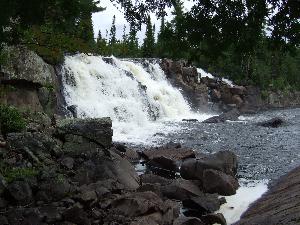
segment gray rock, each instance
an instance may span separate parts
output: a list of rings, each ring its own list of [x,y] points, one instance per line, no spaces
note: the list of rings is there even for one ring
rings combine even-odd
[[[105,148],[109,148],[111,146],[112,142],[112,135],[113,133],[111,128],[112,126],[112,122],[110,118],[101,118],[97,119],[66,119],[59,121],[58,122],[57,127],[56,129],[58,134],[64,137],[65,136],[69,134],[74,135],[80,136],[85,138],[100,145]]]
[[[218,193],[218,194],[227,196],[236,194],[236,190],[237,190],[239,186],[238,182],[235,178],[220,171],[214,170],[208,169],[210,170],[205,170],[203,176],[203,187],[206,192],[211,193]]]
[[[140,177],[142,185],[143,184],[156,184],[167,185],[173,182],[173,180],[162,177],[157,175],[151,174],[142,174]]]
[[[18,46],[19,47],[7,47],[6,51],[8,54],[8,63],[1,67],[1,71],[3,75],[0,78],[1,81],[24,81],[28,82],[33,83],[40,86],[55,86],[56,81],[55,80],[56,75],[53,67],[45,63],[42,58],[32,51],[28,50],[26,47],[22,47]]]

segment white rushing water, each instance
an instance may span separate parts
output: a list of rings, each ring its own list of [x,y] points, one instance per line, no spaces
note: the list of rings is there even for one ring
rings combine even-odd
[[[184,98],[178,89],[174,88],[168,81],[164,73],[158,64],[147,62],[148,66],[145,69],[140,63],[129,61],[122,61],[113,57],[111,59],[112,63],[106,63],[101,56],[88,56],[84,54],[80,54],[73,56],[66,56],[62,72],[62,78],[64,89],[64,94],[67,106],[75,105],[77,107],[78,117],[84,118],[85,117],[95,118],[100,117],[111,117],[114,131],[113,140],[116,141],[150,144],[156,133],[165,133],[174,131],[179,128],[173,125],[168,125],[168,122],[180,121],[183,119],[195,118],[201,121],[209,117],[209,115],[193,113],[188,103]]]
[[[227,202],[227,203],[223,204],[220,209],[217,213],[222,213],[224,216],[226,220],[228,225],[234,224],[234,223],[238,221],[243,213],[247,210],[251,203],[252,203],[258,199],[266,192],[268,188],[267,185],[268,181],[247,181],[247,183],[242,182],[244,181],[239,181],[239,183],[242,183],[241,187],[238,189],[235,195],[225,197]]]

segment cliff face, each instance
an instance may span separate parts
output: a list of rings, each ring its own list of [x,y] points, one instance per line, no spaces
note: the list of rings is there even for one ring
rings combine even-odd
[[[52,66],[44,62],[43,59],[33,52],[24,47],[8,47],[6,50],[8,57],[7,63],[0,68],[0,103],[14,106],[21,109],[36,112],[44,112],[50,115],[54,113],[56,109],[56,93],[58,89],[58,85],[55,70]]]

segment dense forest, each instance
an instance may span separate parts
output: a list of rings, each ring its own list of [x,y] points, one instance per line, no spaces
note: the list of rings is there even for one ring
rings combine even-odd
[[[129,33],[126,33],[126,26],[121,40],[116,38],[116,17],[112,19],[111,29],[104,34],[99,33],[96,39],[93,31],[92,14],[103,10],[100,1],[86,0],[47,0],[43,1],[35,0],[22,1],[18,0],[0,0],[1,17],[0,22],[0,41],[1,45],[0,64],[5,62],[5,45],[23,44],[35,51],[49,63],[56,64],[62,61],[64,54],[70,54],[78,52],[99,54],[104,56],[112,54],[119,57],[153,57],[179,59],[183,59],[207,70],[217,76],[226,76],[241,84],[254,84],[266,89],[300,89],[300,2],[296,0],[239,0],[235,1],[221,0],[195,0],[191,9],[187,13],[183,8],[183,0],[172,0],[162,1],[158,0],[132,1],[110,0],[124,9],[124,14],[129,24]],[[149,14],[154,11],[161,20],[161,26],[157,28],[153,26]],[[137,33],[141,28],[141,24],[146,24],[146,31],[144,40],[139,44]],[[172,7],[173,20],[169,21],[165,20],[165,7]],[[159,30],[157,39],[155,37],[155,29]]]

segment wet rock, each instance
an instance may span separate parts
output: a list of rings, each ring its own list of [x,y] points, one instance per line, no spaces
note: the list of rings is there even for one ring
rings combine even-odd
[[[194,197],[192,197],[188,199],[183,200],[183,205],[185,208],[197,210],[204,214],[212,213],[220,209],[220,202],[218,198],[218,195],[214,194],[203,194],[202,196]]]
[[[64,137],[64,136],[68,134],[80,136],[98,144],[99,145],[104,148],[108,148],[111,146],[112,140],[112,122],[110,118],[100,118],[98,119],[67,119],[59,121],[57,125],[57,134]]]
[[[14,181],[8,185],[8,190],[10,194],[17,203],[24,205],[28,204],[28,203],[32,202],[32,192],[31,188],[27,182],[23,181]]]
[[[159,156],[161,157],[155,157],[147,163],[147,167],[151,169],[150,170],[154,171],[159,174],[161,171],[161,173],[168,172],[174,172],[178,171],[178,167],[180,167],[175,163],[177,162],[163,156]]]
[[[224,218],[223,214],[219,213],[215,214],[209,214],[201,217],[201,219],[205,224],[210,225],[218,224],[221,225],[227,225],[226,219]]]
[[[126,159],[127,159],[132,162],[137,162],[140,158],[139,154],[134,150],[129,148],[127,148],[125,154]]]
[[[234,195],[239,186],[238,182],[235,178],[220,171],[214,170],[208,169],[210,170],[205,170],[203,174],[203,188],[204,188],[206,192],[211,193],[218,193],[218,194],[227,196],[228,195]]]
[[[116,143],[115,142],[114,147],[119,151],[125,153],[127,150],[127,148],[124,144]]]
[[[243,102],[242,98],[238,95],[234,95],[232,98],[233,104],[234,104],[238,107],[242,105],[243,103]]]
[[[233,109],[228,112],[222,114],[218,116],[216,116],[209,118],[208,119],[203,121],[203,123],[215,123],[226,122],[226,120],[234,121],[239,119],[238,118],[240,115],[239,111],[237,109]]]
[[[184,217],[182,216],[180,217],[174,221],[173,225],[205,225],[199,218],[193,217]]]
[[[284,119],[279,117],[274,117],[276,118],[273,118],[269,120],[262,122],[258,123],[259,126],[268,127],[276,128],[285,124],[286,123]]]
[[[211,92],[211,98],[213,102],[217,102],[221,99],[221,95],[220,91],[216,90],[218,89],[213,89]]]
[[[209,169],[219,170],[229,175],[235,176],[237,172],[238,165],[237,158],[235,154],[229,151],[220,151],[216,153],[211,155],[203,155],[201,158],[197,159],[189,159],[185,160],[181,166],[180,172],[181,176],[185,179],[198,180],[203,181],[203,176],[204,170]]]
[[[198,122],[198,120],[196,119],[182,119],[183,122]]]

